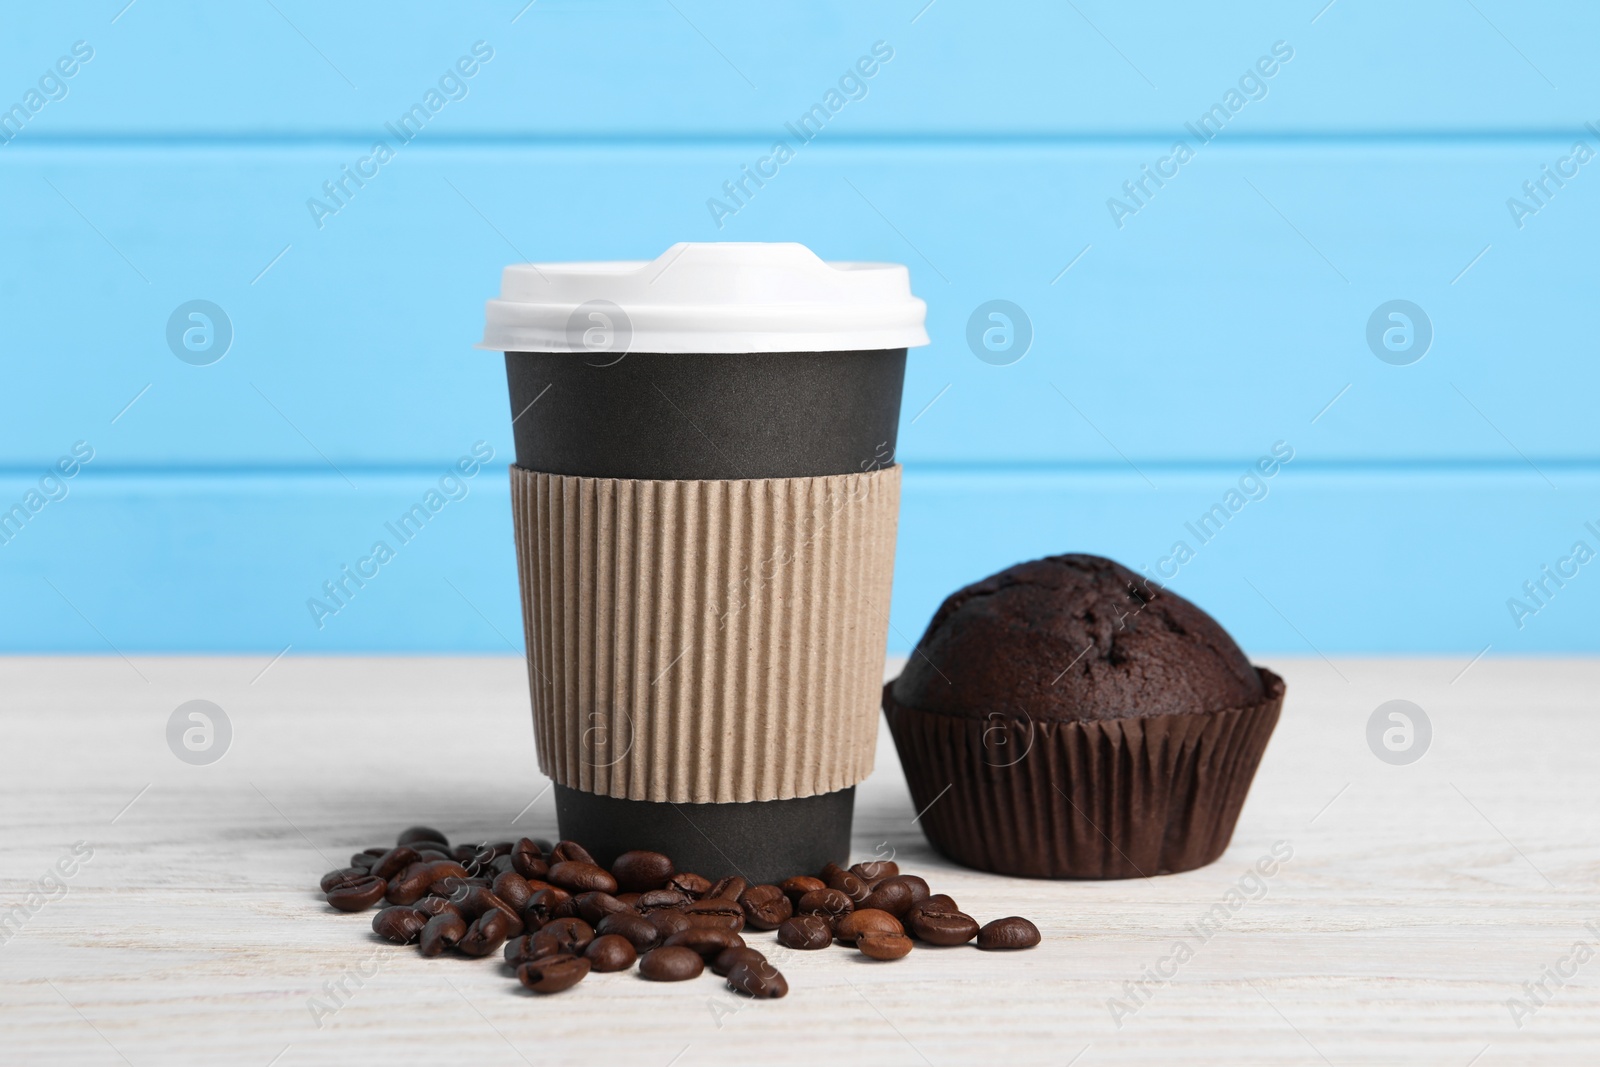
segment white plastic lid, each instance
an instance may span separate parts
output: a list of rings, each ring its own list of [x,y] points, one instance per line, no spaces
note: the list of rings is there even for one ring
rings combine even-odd
[[[486,326],[480,348],[505,352],[578,352],[705,353],[878,351],[927,345],[924,302],[911,294],[908,268],[895,263],[825,262],[800,243],[680,243],[653,261],[516,264],[504,268],[500,298],[487,301]]]

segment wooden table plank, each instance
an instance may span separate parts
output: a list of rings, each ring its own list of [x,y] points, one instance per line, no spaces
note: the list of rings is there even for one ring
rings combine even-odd
[[[453,1055],[486,1064],[593,1059],[641,1065],[806,1063],[841,1054],[883,1065],[1130,1063],[1593,1063],[1600,1058],[1600,962],[1586,961],[1518,1025],[1506,1003],[1582,943],[1600,944],[1600,780],[1591,767],[1600,743],[1600,660],[1424,661],[1288,660],[1271,664],[1289,679],[1289,702],[1228,853],[1209,869],[1152,880],[1082,883],[1012,880],[961,870],[934,855],[921,836],[888,735],[881,738],[877,772],[860,790],[855,845],[859,859],[887,850],[982,919],[1021,913],[1038,921],[1046,943],[1026,954],[923,950],[887,966],[835,949],[783,961],[792,992],[783,1002],[747,1003],[711,979],[665,987],[626,976],[596,976],[558,999],[523,995],[496,962],[428,959],[375,942],[366,917],[331,914],[314,890],[322,871],[412,822],[433,822],[460,839],[554,834],[553,802],[535,768],[522,669],[517,659],[282,659],[202,658],[0,658],[0,824],[5,840],[0,902],[11,907],[81,840],[93,855],[0,946],[0,1062],[114,1064],[391,1062]],[[166,746],[166,720],[179,703],[200,697],[224,707],[234,730],[227,756],[208,767],[182,764]],[[1433,746],[1417,764],[1390,767],[1367,750],[1366,719],[1390,698],[1415,700],[1432,718]],[[1203,939],[1187,929],[1240,886],[1252,895]],[[1294,854],[1258,890],[1247,871],[1279,841]],[[342,978],[350,992],[319,1027],[312,1003]],[[1186,938],[1193,955],[1165,979],[1176,941]]]

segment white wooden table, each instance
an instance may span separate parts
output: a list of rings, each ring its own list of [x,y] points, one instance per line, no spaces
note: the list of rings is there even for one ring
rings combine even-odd
[[[522,667],[516,659],[112,659],[1,659],[0,901],[13,906],[81,840],[93,854],[0,944],[0,1063],[171,1064],[456,1063],[809,1064],[843,1056],[874,1065],[1185,1063],[1492,1064],[1600,1062],[1600,960],[1573,960],[1574,943],[1600,943],[1600,661],[1419,661],[1273,661],[1289,682],[1289,700],[1228,853],[1205,871],[1141,881],[1078,883],[1013,880],[959,870],[933,854],[922,837],[886,732],[874,776],[859,790],[856,851],[868,858],[881,844],[980,919],[1020,913],[1036,919],[1046,941],[1027,954],[919,950],[901,962],[879,965],[837,948],[784,961],[792,992],[783,1002],[744,1002],[713,979],[663,986],[625,975],[593,976],[572,992],[546,999],[522,993],[496,960],[429,959],[375,942],[366,915],[333,914],[315,891],[319,874],[414,822],[434,823],[458,840],[554,835],[553,803],[535,766]],[[1427,756],[1407,767],[1381,763],[1365,741],[1368,715],[1389,698],[1415,700],[1430,716],[1435,733]],[[224,707],[234,731],[226,757],[206,767],[181,763],[166,744],[166,722],[177,705],[199,697]],[[1202,940],[1188,928],[1242,884],[1252,895]],[[1260,888],[1242,878],[1278,841],[1294,853]],[[341,977],[351,992],[319,1026],[310,1003]],[[1522,985],[1543,978],[1550,992],[1534,1005]],[[1545,968],[1576,972],[1558,988]],[[1193,956],[1174,964],[1180,938]],[[1530,1008],[1514,1020],[1510,997]]]

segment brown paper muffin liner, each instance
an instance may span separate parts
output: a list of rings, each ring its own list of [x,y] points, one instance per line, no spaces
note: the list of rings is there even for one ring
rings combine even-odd
[[[861,782],[873,767],[900,488],[898,465],[859,474],[789,479],[651,481],[550,475],[512,466],[511,481],[537,750],[541,769],[562,786],[622,799],[682,803],[728,803],[797,798],[840,790]]]
[[[1281,710],[1286,685],[1274,672],[1257,668],[1269,697],[1252,708],[1095,721],[1039,721],[1000,712],[977,718],[923,712],[896,704],[891,683],[883,689],[883,704],[925,835],[933,846],[955,862],[987,871],[1029,877],[1108,879],[1174,873],[1208,865],[1225,851],[1255,772]]]

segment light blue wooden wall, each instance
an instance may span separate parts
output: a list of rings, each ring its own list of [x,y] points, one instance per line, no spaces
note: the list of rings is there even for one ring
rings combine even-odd
[[[1081,549],[1157,569],[1179,539],[1197,550],[1169,582],[1215,613],[1253,652],[1530,654],[1600,649],[1600,561],[1557,583],[1543,576],[1583,542],[1600,552],[1600,366],[1595,361],[1600,162],[1576,162],[1575,143],[1600,152],[1600,8],[1576,3],[1326,1],[1257,3],[716,3],[705,0],[585,0],[433,5],[108,1],[7,7],[0,39],[0,109],[20,104],[0,150],[0,511],[19,501],[79,441],[94,457],[0,547],[0,647],[9,650],[482,650],[521,648],[506,481],[511,439],[499,357],[472,350],[501,265],[514,259],[650,258],[677,240],[801,240],[827,258],[902,260],[929,306],[933,347],[912,353],[902,426],[905,492],[890,646],[904,652],[945,593],[1013,561]],[[479,440],[495,450],[490,467],[319,630],[305,604]],[[1035,335],[1027,356],[1006,367],[979,360],[964,339],[971,312],[993,298],[1025,308]],[[206,367],[178,360],[164,336],[174,308],[196,298],[222,306],[235,334],[226,357]],[[1391,366],[1368,349],[1368,316],[1392,298],[1423,307],[1435,336],[1420,362]],[[1185,530],[1279,441],[1295,456],[1207,544]],[[879,43],[893,53],[805,145],[785,131]],[[796,157],[719,227],[706,203],[782,137]],[[385,131],[478,43],[482,60],[410,144]],[[385,137],[395,154],[320,227],[306,204]],[[1186,131],[1276,47],[1283,56],[1208,144]],[[1186,136],[1194,156],[1140,205],[1121,191]],[[80,42],[94,54],[58,82],[44,76]],[[1139,210],[1114,220],[1110,197]]]

